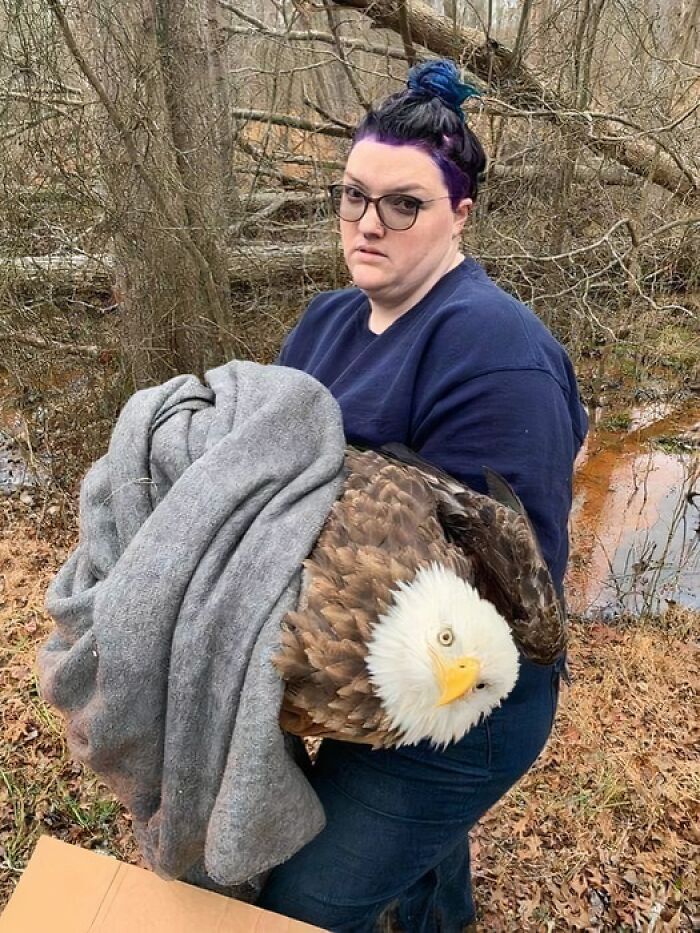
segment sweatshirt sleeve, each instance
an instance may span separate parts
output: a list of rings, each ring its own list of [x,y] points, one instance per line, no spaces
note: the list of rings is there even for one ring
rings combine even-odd
[[[451,380],[451,386],[417,413],[412,440],[413,447],[427,460],[435,463],[467,485],[480,492],[487,492],[482,466],[488,466],[506,478],[521,499],[533,524],[542,550],[557,589],[561,589],[568,556],[568,518],[571,506],[573,465],[580,443],[573,425],[569,401],[563,388],[549,372],[535,369],[489,372],[464,381]]]

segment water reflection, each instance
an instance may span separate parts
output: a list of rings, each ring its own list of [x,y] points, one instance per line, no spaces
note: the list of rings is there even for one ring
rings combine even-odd
[[[592,431],[578,467],[575,485],[576,495],[572,519],[574,561],[569,577],[569,602],[574,611],[590,614],[615,614],[624,611],[637,615],[663,610],[670,602],[700,609],[700,496],[693,500],[692,491],[700,491],[700,464],[696,436],[692,430],[700,417],[700,407],[696,402],[669,415],[668,408],[646,409],[633,412],[631,426],[626,434],[598,427]]]

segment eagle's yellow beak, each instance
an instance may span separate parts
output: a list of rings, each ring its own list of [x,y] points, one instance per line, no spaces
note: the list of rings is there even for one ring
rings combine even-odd
[[[478,681],[480,674],[480,663],[470,656],[463,656],[446,663],[440,658],[437,652],[431,651],[433,657],[435,674],[441,690],[441,695],[436,706],[442,706],[454,701],[472,689]]]

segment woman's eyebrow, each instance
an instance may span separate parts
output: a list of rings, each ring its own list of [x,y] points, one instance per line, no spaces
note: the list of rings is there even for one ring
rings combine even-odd
[[[404,185],[394,186],[387,190],[387,193],[404,193],[418,191],[426,193],[428,191],[421,184],[413,182]],[[346,172],[346,177],[351,181],[364,188],[368,187],[363,181],[357,178],[350,173]]]

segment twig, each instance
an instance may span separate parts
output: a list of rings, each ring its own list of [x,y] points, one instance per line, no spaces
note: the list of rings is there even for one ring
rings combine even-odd
[[[360,104],[366,112],[370,112],[371,106],[366,99],[347,58],[340,37],[332,5],[330,0],[323,0],[326,14],[334,45],[342,66],[345,72],[349,82]]]
[[[259,31],[264,32],[268,31],[268,28],[264,22],[243,11],[225,0],[216,0],[219,6],[234,14],[244,21],[256,27]]]
[[[37,118],[21,125],[10,131],[0,136],[0,142],[7,142],[27,131],[52,120],[58,119],[66,115],[57,110],[53,112],[44,114]]]
[[[76,100],[54,97],[44,97],[25,92],[13,91],[8,89],[0,92],[0,101],[11,100],[54,107],[82,107],[86,106],[90,103],[81,99]]]
[[[40,349],[56,351],[63,353],[87,356],[93,358],[97,358],[107,349],[94,345],[73,344],[55,340],[23,334],[16,332],[11,332],[4,338],[10,341]]]
[[[562,125],[569,123],[588,125],[588,138],[591,142],[607,146],[618,144],[627,144],[647,138],[651,139],[674,163],[684,176],[693,191],[700,192],[700,180],[675,150],[658,137],[658,133],[664,132],[680,123],[700,107],[700,103],[695,105],[671,124],[647,130],[628,118],[615,114],[595,111],[546,108],[529,110],[514,107],[503,100],[482,96],[471,105],[475,112],[481,112],[510,118],[531,119],[539,118]],[[595,134],[594,130],[596,123],[614,122],[635,130],[634,134],[627,136]],[[632,170],[631,166],[626,163],[628,169]]]
[[[255,26],[249,30],[239,26],[222,26],[224,30],[232,36],[248,36],[259,35],[269,39],[278,39],[284,42],[322,42],[328,45],[334,45],[333,38],[329,33],[313,29],[299,30],[293,29],[288,32],[283,32],[260,23],[260,26]],[[377,55],[383,58],[392,58],[402,62],[406,62],[406,53],[401,49],[386,45],[373,45],[360,39],[341,38],[340,42],[344,49],[350,52],[366,52],[370,55]],[[240,14],[242,19],[250,22],[251,17]],[[235,12],[229,3],[225,9]]]
[[[306,96],[303,96],[303,102],[312,109],[313,109],[322,117],[329,122],[342,128],[347,131],[350,136],[354,131],[354,127],[350,124],[330,114],[317,103]]]
[[[308,189],[312,186],[306,181],[287,174],[274,167],[263,166],[263,163],[270,160],[262,151],[248,142],[239,134],[236,141],[236,146],[252,158],[256,164],[256,169],[260,172],[276,178],[282,183],[298,188]]]
[[[262,122],[304,130],[309,132],[341,138],[349,138],[351,134],[347,129],[330,123],[318,124],[305,119],[284,114],[277,114],[259,110],[248,110],[241,108],[231,108],[231,114],[238,119]]]
[[[605,243],[609,243],[611,235],[621,227],[628,226],[629,222],[628,218],[622,218],[613,225],[604,235],[594,242],[562,253],[546,255],[535,255],[524,252],[519,254],[499,255],[481,255],[480,259],[488,261],[506,261],[519,260],[535,262],[550,262],[557,263],[594,250]]]

